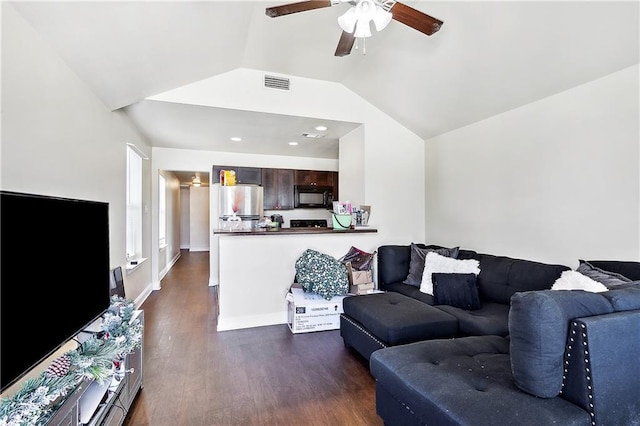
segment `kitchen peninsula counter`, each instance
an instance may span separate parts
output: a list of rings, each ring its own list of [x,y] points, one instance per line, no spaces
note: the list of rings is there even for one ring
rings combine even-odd
[[[213,232],[216,235],[241,235],[245,236],[260,235],[267,235],[271,236],[278,235],[289,235],[312,234],[331,234],[376,233],[378,229],[367,227],[357,227],[354,229],[336,230],[329,227],[302,227],[300,228],[258,228],[247,230],[232,230],[214,229]]]
[[[333,230],[333,228],[281,228],[272,230],[260,229],[234,231],[217,229],[213,231],[213,237],[211,270],[213,285],[218,285],[218,313],[217,330],[220,331],[287,323],[287,303],[285,297],[295,279],[296,272],[295,263],[308,248],[331,256],[338,259],[347,253],[352,246],[370,253],[374,252],[380,244],[378,230],[374,227],[358,227],[354,229],[342,230]]]

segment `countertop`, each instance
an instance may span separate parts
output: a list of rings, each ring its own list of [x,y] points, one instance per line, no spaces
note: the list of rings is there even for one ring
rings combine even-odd
[[[358,233],[377,233],[377,228],[364,227],[356,227],[355,229],[339,230],[335,230],[331,227],[321,228],[304,227],[300,228],[258,228],[247,230],[232,230],[214,229],[212,234],[219,235],[241,235],[245,236],[254,235],[289,235],[312,234],[335,234]]]

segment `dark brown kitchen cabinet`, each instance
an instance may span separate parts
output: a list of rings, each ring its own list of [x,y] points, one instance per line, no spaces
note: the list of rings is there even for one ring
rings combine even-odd
[[[288,210],[294,208],[294,170],[290,169],[265,169],[262,169],[262,178],[264,210]]]
[[[213,166],[211,181],[213,183],[220,183],[220,170],[234,170],[236,173],[236,184],[251,184],[262,185],[262,169],[253,167],[224,166]]]
[[[298,185],[325,186],[334,186],[334,176],[336,177],[335,181],[335,185],[337,185],[337,172],[326,171],[308,170],[295,170],[295,184]]]

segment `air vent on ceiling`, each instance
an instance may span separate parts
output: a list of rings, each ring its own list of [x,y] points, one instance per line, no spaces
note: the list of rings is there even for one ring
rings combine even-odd
[[[287,78],[265,75],[264,80],[264,87],[267,88],[283,90],[290,91],[290,80]]]
[[[321,138],[325,137],[325,134],[322,134],[310,133],[305,132],[301,134],[302,137],[309,138]]]

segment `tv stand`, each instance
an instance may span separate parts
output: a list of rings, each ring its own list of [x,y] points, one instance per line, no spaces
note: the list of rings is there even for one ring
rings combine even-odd
[[[110,383],[100,384],[96,381],[84,379],[69,396],[46,425],[53,426],[121,426],[138,392],[143,387],[143,338],[140,348],[127,355]],[[141,309],[134,313],[131,321],[140,321],[144,326],[144,313]]]

